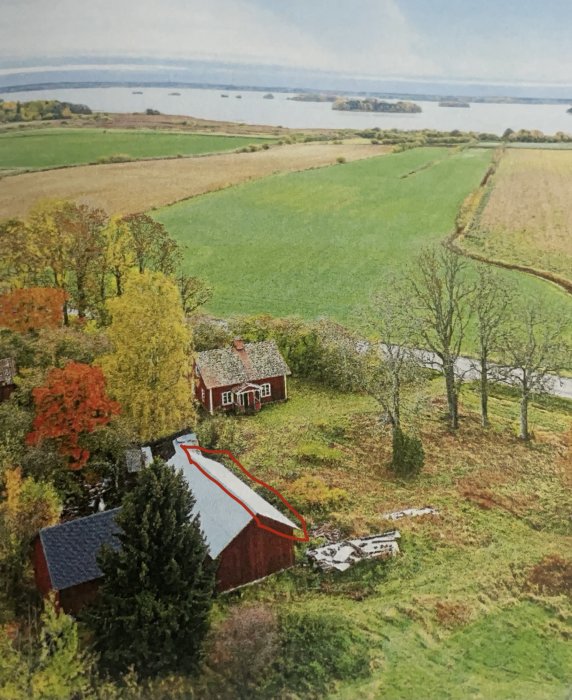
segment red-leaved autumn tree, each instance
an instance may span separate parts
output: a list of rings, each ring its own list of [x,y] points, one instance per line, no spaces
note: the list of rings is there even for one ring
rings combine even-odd
[[[32,287],[19,289],[0,295],[0,326],[17,332],[24,333],[35,330],[61,327],[63,323],[63,307],[67,295],[63,289],[44,287]]]
[[[35,445],[45,439],[54,439],[58,446],[59,454],[70,458],[69,468],[76,470],[82,468],[89,458],[89,451],[79,445],[81,437],[94,431],[97,427],[106,425],[120,410],[119,404],[108,397],[105,390],[105,380],[101,368],[70,361],[63,369],[55,368],[49,372],[45,384],[32,390],[36,413],[32,430],[27,436],[26,440],[28,445]]]

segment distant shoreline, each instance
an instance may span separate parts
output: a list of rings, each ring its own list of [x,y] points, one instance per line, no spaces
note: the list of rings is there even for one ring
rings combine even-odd
[[[168,88],[207,89],[229,91],[249,91],[253,92],[315,94],[319,92],[314,89],[302,88],[294,86],[288,87],[240,85],[205,83],[150,81],[92,81],[80,82],[63,81],[59,82],[21,84],[0,87],[0,95],[23,92],[52,90],[58,89],[121,88]],[[492,97],[443,94],[405,93],[389,92],[343,91],[336,91],[336,95],[343,96],[354,96],[374,97],[384,99],[425,101],[432,102],[454,101],[459,100],[466,103],[489,104],[555,105],[570,105],[572,98],[548,98],[496,96]]]

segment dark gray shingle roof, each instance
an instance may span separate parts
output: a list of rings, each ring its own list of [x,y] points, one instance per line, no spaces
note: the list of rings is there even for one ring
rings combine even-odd
[[[115,549],[119,549],[120,543],[116,536],[120,529],[114,519],[121,509],[117,508],[42,529],[39,534],[49,571],[52,589],[60,590],[102,577],[102,573],[97,564],[96,556],[103,545],[109,545]]]
[[[228,386],[250,382],[255,382],[267,378],[292,374],[290,370],[280,353],[275,341],[262,341],[244,344],[244,361],[236,350],[231,347],[200,352],[197,356],[196,363],[202,378],[207,388]]]

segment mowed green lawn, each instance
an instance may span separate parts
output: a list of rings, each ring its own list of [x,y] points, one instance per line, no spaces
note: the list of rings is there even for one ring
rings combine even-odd
[[[65,129],[44,129],[0,134],[0,169],[29,168],[47,168],[96,162],[100,159],[116,156],[128,156],[134,159],[174,156],[180,155],[184,156],[227,151],[250,145],[270,142],[264,138],[159,132],[143,130]]]
[[[277,316],[298,315],[308,319],[327,316],[352,325],[356,323],[356,313],[374,290],[381,289],[388,274],[403,271],[426,245],[437,243],[453,230],[456,214],[464,198],[478,185],[489,164],[492,151],[481,149],[459,151],[443,148],[423,148],[371,159],[298,173],[275,176],[183,202],[153,213],[186,248],[185,259],[188,272],[206,279],[216,290],[208,309],[217,315],[267,313]],[[501,272],[528,298],[542,296],[550,308],[572,310],[572,299],[553,286],[519,273]]]

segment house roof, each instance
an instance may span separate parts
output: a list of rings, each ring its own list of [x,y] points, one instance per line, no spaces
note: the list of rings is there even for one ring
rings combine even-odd
[[[120,530],[114,519],[120,509],[113,509],[42,529],[39,534],[47,564],[52,587],[56,590],[61,590],[102,577],[102,573],[96,561],[97,554],[103,545],[108,545],[116,549],[120,546],[116,535]]]
[[[275,342],[271,340],[252,343],[240,343],[236,341],[232,347],[199,352],[196,359],[196,365],[207,389],[241,384],[277,376],[290,375],[290,370],[279,351]]]
[[[262,516],[293,529],[299,527],[224,466],[197,450],[191,452],[193,461],[199,465],[200,469],[190,462],[181,444],[191,444],[179,438],[175,443],[175,455],[168,463],[182,471],[192,491],[196,501],[193,513],[200,515],[200,522],[211,557],[216,558],[253,519],[252,513]],[[232,496],[236,497],[240,503],[235,500]]]
[[[16,374],[16,369],[15,362],[13,358],[4,358],[0,360],[0,386],[7,385],[13,385]]]
[[[215,559],[253,519],[254,514],[295,529],[296,525],[223,465],[205,456],[197,449],[192,452],[193,459],[200,467],[190,463],[182,446],[196,444],[196,438],[192,433],[172,440],[174,453],[167,463],[182,471],[196,500],[192,515],[198,515],[210,556]],[[121,510],[118,508],[42,529],[39,534],[48,567],[52,587],[57,591],[99,578],[103,575],[97,564],[97,555],[101,547],[106,544],[116,549],[120,546],[117,534],[120,530],[115,521],[115,515]]]

